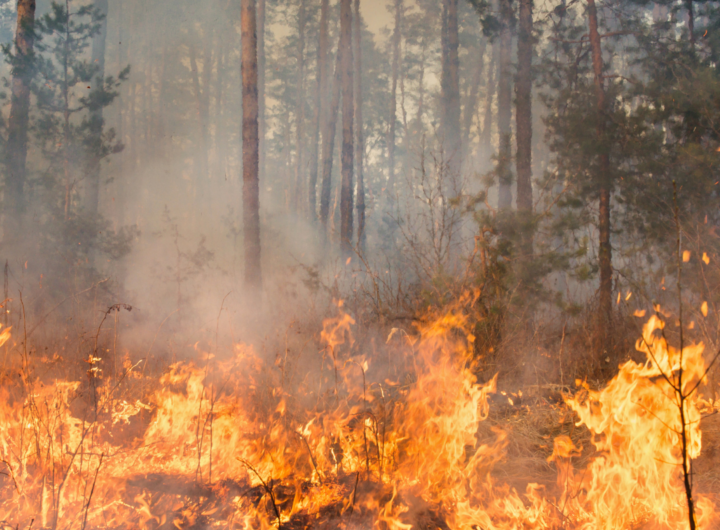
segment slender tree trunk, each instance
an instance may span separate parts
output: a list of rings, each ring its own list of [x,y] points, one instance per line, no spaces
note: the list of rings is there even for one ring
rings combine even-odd
[[[125,149],[117,158],[116,170],[118,178],[116,178],[113,184],[114,195],[113,200],[114,219],[117,226],[124,224],[127,218],[127,208],[125,208],[127,192],[127,188],[124,180],[124,163],[126,155]],[[126,115],[124,102],[127,96],[127,92],[129,88],[129,83],[124,83],[120,88],[120,97],[117,98],[117,136],[120,142],[125,143],[125,130],[124,123]],[[125,23],[123,8],[123,4],[121,1],[118,5],[118,11],[117,15],[118,27],[117,40],[118,44],[117,55],[117,70],[121,72],[125,59],[126,44],[123,43],[123,30]],[[123,265],[119,274],[122,277],[121,284],[123,283],[125,272]],[[161,107],[163,102],[161,90]]]
[[[258,112],[259,128],[259,179],[264,182],[265,178],[266,154],[266,99],[265,95],[266,81],[266,64],[265,41],[266,9],[266,0],[257,0],[257,53],[258,75],[258,104],[259,108]]]
[[[532,211],[532,124],[532,104],[531,100],[532,84],[532,73],[531,75],[533,45],[532,40],[533,14],[533,0],[519,0],[519,25],[517,53],[518,57],[518,67],[516,91],[516,139],[517,145],[516,162],[517,184],[517,210],[525,212]]]
[[[317,62],[317,74],[314,117],[313,126],[313,138],[310,162],[308,198],[310,219],[314,222],[317,218],[317,184],[319,160],[319,151],[320,129],[325,117],[325,104],[327,96],[328,43],[329,9],[329,0],[322,0],[321,8]]]
[[[262,286],[260,229],[259,216],[259,134],[258,59],[258,50],[255,0],[241,0],[241,27],[242,49],[241,65],[243,116],[242,130],[243,172],[243,208],[245,263],[245,281],[249,287],[259,290]]]
[[[479,50],[477,64],[464,109],[463,118],[463,129],[462,144],[464,151],[464,159],[470,152],[470,134],[473,122],[473,118],[476,114],[479,97],[479,91],[485,64],[485,58],[486,42],[483,41]]]
[[[94,144],[87,177],[87,186],[85,200],[85,208],[89,214],[94,215],[98,212],[101,165],[100,150],[103,130],[104,120],[102,107],[90,111],[90,126]],[[93,93],[103,88],[105,73],[105,55],[107,31],[108,0],[95,0],[94,7],[99,14],[103,17],[100,23],[100,29],[93,39],[91,61],[97,68],[97,72],[91,83]]]
[[[8,123],[8,137],[6,149],[6,168],[4,210],[4,232],[3,239],[7,241],[18,237],[25,209],[24,187],[26,179],[26,168],[30,96],[30,81],[32,77],[32,67],[30,63],[34,44],[35,0],[19,0],[17,4],[17,26],[15,40],[15,47],[19,64],[13,69],[11,85],[11,108]]]
[[[686,0],[687,17],[688,17],[687,23],[689,35],[689,39],[692,46],[694,47],[695,43],[694,24],[694,9],[693,0]]]
[[[305,34],[307,17],[306,0],[301,0],[298,13],[298,39],[296,108],[295,112],[296,124],[296,139],[295,182],[293,198],[293,210],[297,213],[303,210],[303,203],[302,199],[304,187],[303,171],[305,140],[304,136],[305,108]]]
[[[392,79],[391,83],[389,125],[387,142],[388,156],[388,183],[387,187],[388,195],[391,199],[394,195],[395,179],[395,161],[397,109],[397,88],[400,68],[401,34],[402,13],[404,9],[403,0],[395,0],[395,25],[392,40]]]
[[[199,140],[199,147],[196,153],[195,162],[196,184],[196,199],[198,207],[202,207],[204,201],[208,164],[207,110],[205,104],[205,93],[206,91],[201,83],[196,52],[195,43],[191,43],[189,48],[190,56],[190,62],[195,99],[196,110],[198,117],[198,124],[200,129]]]
[[[457,187],[459,183],[462,160],[461,144],[459,70],[459,59],[458,52],[459,46],[458,23],[458,0],[443,0],[442,61],[441,88],[442,113],[441,114],[445,156],[447,162],[451,180]]]
[[[602,148],[599,160],[599,258],[600,280],[599,302],[601,331],[603,335],[602,339],[606,341],[611,338],[612,297],[612,270],[610,236],[611,223],[610,214],[610,198],[612,183],[609,158],[606,148]],[[597,121],[596,131],[598,146],[606,145],[606,97],[603,80],[603,72],[604,68],[602,55],[601,40],[598,29],[598,21],[595,0],[587,0],[589,20],[589,38],[591,47],[596,97]]]
[[[421,137],[424,130],[423,117],[424,117],[425,91],[425,83],[424,83],[427,47],[425,41],[423,41],[421,50],[418,80],[418,98],[417,111],[415,120],[416,122],[415,129],[416,141]]]
[[[216,139],[215,168],[215,172],[219,178],[222,178],[226,171],[227,139],[227,135],[224,111],[224,90],[225,78],[226,40],[218,37],[217,42],[218,47],[217,54],[217,70],[215,96],[215,135]]]
[[[335,71],[332,90],[333,92],[330,110],[327,116],[322,139],[323,149],[322,161],[323,159],[321,190],[320,217],[323,227],[326,229],[330,206],[331,184],[334,149],[337,120],[340,102],[342,77],[341,58],[341,43],[339,43],[338,50],[336,57]]]
[[[352,251],[353,231],[354,187],[353,177],[354,167],[354,121],[353,72],[354,68],[352,42],[352,0],[341,0],[341,26],[340,31],[341,35],[342,93],[342,124],[343,128],[341,166],[342,179],[341,184],[341,200],[340,204],[341,216],[341,245],[344,252],[348,254]]]
[[[499,185],[498,208],[503,209],[510,209],[512,201],[511,186],[512,182],[511,159],[511,129],[510,125],[512,112],[511,108],[512,98],[511,88],[512,84],[511,75],[512,21],[513,14],[510,0],[500,0],[500,6],[502,21],[502,28],[500,38],[500,52],[498,90],[498,122],[499,144],[498,166],[497,166]]]
[[[493,45],[491,63],[487,73],[486,84],[485,106],[482,132],[480,136],[480,143],[485,146],[487,152],[492,152],[491,143],[491,137],[493,117],[493,103],[497,86],[497,79],[499,70],[497,58],[498,54],[498,49],[497,45]]]
[[[364,173],[364,156],[365,146],[363,125],[362,72],[362,22],[360,10],[360,0],[354,0],[355,11],[354,26],[355,88],[355,124],[356,130],[355,161],[357,173],[357,204],[358,226],[358,245],[361,251],[364,250],[366,238],[365,229],[365,196]]]
[[[202,121],[204,125],[202,130],[204,147],[204,177],[206,182],[210,174],[210,153],[212,146],[210,131],[210,108],[211,78],[213,69],[214,55],[213,43],[215,35],[208,23],[203,29],[203,39],[202,88],[201,108],[202,112]]]

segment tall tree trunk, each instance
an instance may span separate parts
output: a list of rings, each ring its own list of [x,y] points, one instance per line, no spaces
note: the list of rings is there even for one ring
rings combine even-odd
[[[611,337],[612,297],[612,270],[610,236],[610,198],[612,183],[608,150],[603,147],[599,159],[598,175],[599,191],[599,258],[600,280],[599,302],[601,331],[603,335],[602,339],[607,342]],[[597,12],[595,0],[588,0],[589,30],[589,38],[591,47],[596,97],[597,122],[596,129],[598,146],[604,146],[606,142],[606,97],[603,80],[603,72],[604,68],[602,55],[601,38],[599,34]]]
[[[209,149],[208,134],[208,110],[207,99],[209,86],[206,83],[208,74],[207,70],[211,68],[210,60],[207,53],[204,53],[202,79],[199,72],[195,43],[191,43],[189,48],[190,56],[190,62],[198,119],[198,124],[200,129],[199,140],[200,145],[197,151],[195,160],[196,182],[196,200],[199,207],[202,208],[204,204],[207,177],[208,173],[208,153]]]
[[[327,227],[330,203],[332,171],[336,129],[338,113],[340,102],[342,77],[341,58],[341,42],[339,42],[336,58],[335,71],[332,90],[333,91],[331,105],[324,128],[322,140],[323,147],[322,152],[322,159],[323,161],[322,170],[320,217],[323,228]]]
[[[6,168],[4,210],[4,232],[3,239],[7,241],[18,237],[25,209],[24,198],[24,188],[26,177],[26,171],[30,94],[30,83],[32,76],[32,67],[30,63],[34,44],[34,28],[36,4],[35,0],[17,0],[17,24],[15,45],[18,62],[12,73],[11,96],[11,108],[8,123],[8,137],[6,149]]]
[[[415,120],[415,128],[414,132],[416,142],[421,137],[424,130],[423,120],[425,108],[425,85],[424,81],[425,73],[427,48],[425,40],[423,40],[421,48],[418,81],[418,95],[417,110]]]
[[[224,99],[225,69],[226,67],[225,62],[227,53],[226,42],[225,38],[218,38],[217,41],[218,48],[217,53],[217,70],[215,94],[215,134],[216,140],[215,167],[214,171],[218,178],[222,178],[226,171],[227,141],[227,135],[224,110]]]
[[[464,150],[464,159],[470,152],[470,134],[473,122],[473,118],[476,114],[479,97],[479,89],[484,71],[485,59],[486,41],[483,41],[479,50],[476,68],[464,108],[463,119],[463,127],[462,146]]]
[[[689,35],[689,39],[692,46],[694,47],[695,43],[694,24],[694,9],[693,0],[686,0],[687,17],[688,17],[687,23]]]
[[[500,6],[502,22],[502,27],[500,37],[498,93],[498,119],[499,149],[497,170],[499,183],[498,208],[507,209],[511,207],[512,199],[511,186],[512,182],[511,159],[511,102],[512,98],[511,87],[512,83],[511,76],[512,20],[513,15],[510,0],[500,0]]]
[[[262,284],[259,209],[259,133],[258,60],[258,50],[255,0],[241,0],[241,28],[242,50],[241,64],[243,116],[242,130],[243,174],[243,212],[245,259],[245,281],[249,287],[259,290]]]
[[[206,24],[203,28],[203,49],[202,95],[201,101],[203,118],[203,131],[202,129],[204,148],[205,151],[204,156],[205,170],[204,177],[206,181],[204,186],[208,185],[207,180],[210,174],[210,153],[211,149],[210,122],[210,108],[211,78],[213,69],[214,55],[213,42],[215,35],[211,28],[210,24]]]
[[[395,24],[392,39],[392,79],[391,83],[389,125],[387,142],[388,156],[388,178],[387,191],[390,198],[394,197],[395,177],[395,161],[397,109],[397,88],[399,76],[400,64],[401,38],[402,38],[401,31],[402,16],[404,8],[403,4],[403,0],[395,0]]]
[[[487,152],[492,152],[491,143],[491,137],[493,117],[493,102],[498,83],[497,80],[499,71],[498,60],[498,46],[493,44],[492,56],[490,65],[488,69],[485,86],[486,90],[484,115],[482,132],[480,136],[480,143],[485,146]]]
[[[265,182],[266,150],[266,131],[267,127],[266,118],[266,63],[265,40],[266,10],[266,0],[257,0],[257,52],[258,74],[258,97],[259,145],[259,179]]]
[[[104,122],[102,106],[90,111],[90,126],[94,143],[87,178],[87,186],[85,198],[85,208],[89,214],[94,215],[98,213],[100,179],[101,163],[100,151]],[[105,55],[107,31],[108,0],[95,0],[94,7],[97,12],[102,18],[100,25],[100,29],[93,39],[91,61],[97,67],[97,71],[91,83],[92,91],[94,92],[102,89],[104,84],[105,70]]]
[[[516,161],[517,185],[517,210],[524,212],[532,212],[532,156],[532,104],[531,100],[532,84],[532,73],[531,75],[533,45],[532,40],[533,16],[533,0],[519,0],[519,26],[517,51],[518,57],[518,67],[516,91],[516,140],[517,144]]]
[[[293,209],[296,214],[303,210],[304,202],[302,198],[305,189],[303,175],[304,152],[305,146],[304,138],[305,132],[304,128],[305,116],[305,34],[307,17],[306,0],[300,0],[298,15],[298,38],[296,107],[295,113],[296,123],[296,139],[295,143],[296,149],[295,172],[295,182],[293,198]]]
[[[310,220],[314,222],[317,218],[317,183],[319,159],[319,151],[320,129],[325,117],[325,103],[327,95],[328,44],[329,8],[329,0],[322,0],[321,8],[317,62],[317,73],[312,148],[310,158],[308,197]]]
[[[360,251],[364,250],[366,238],[365,229],[365,196],[364,173],[364,154],[365,146],[363,125],[362,72],[362,22],[360,10],[360,0],[354,0],[354,46],[355,68],[355,125],[356,129],[355,160],[357,175],[357,188],[358,244]]]
[[[354,121],[353,72],[354,68],[352,42],[352,0],[341,0],[341,14],[340,18],[342,79],[342,119],[343,133],[342,140],[341,173],[342,174],[340,211],[341,215],[341,245],[344,252],[348,255],[352,249],[353,233],[354,185],[353,181],[354,163]]]
[[[445,156],[451,181],[455,183],[456,190],[460,180],[460,172],[462,165],[460,118],[459,59],[458,52],[459,46],[458,23],[458,0],[443,0],[442,29],[442,58],[441,91],[442,110],[441,117]]]

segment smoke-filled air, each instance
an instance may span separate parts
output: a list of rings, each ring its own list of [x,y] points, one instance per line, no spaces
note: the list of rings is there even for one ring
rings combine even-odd
[[[709,0],[0,0],[0,530],[719,530],[720,514],[720,2]]]

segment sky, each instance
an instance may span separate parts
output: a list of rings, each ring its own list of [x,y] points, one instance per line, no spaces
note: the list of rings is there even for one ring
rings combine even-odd
[[[361,5],[360,10],[370,30],[374,32],[378,32],[383,27],[389,24],[391,20],[391,16],[387,9],[387,0],[361,0]]]

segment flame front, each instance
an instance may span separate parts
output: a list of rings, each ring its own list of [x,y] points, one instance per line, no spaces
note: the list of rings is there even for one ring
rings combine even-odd
[[[702,344],[674,350],[658,333],[665,325],[656,317],[650,318],[636,347],[648,357],[645,363],[626,362],[606,388],[597,391],[580,382],[580,391],[565,399],[580,425],[589,429],[597,454],[584,469],[575,469],[572,461],[581,451],[568,436],[556,437],[551,460],[557,468],[556,487],[529,483],[521,492],[501,480],[509,435],[496,427],[489,438],[478,434],[490,411],[489,395],[496,392],[497,377],[480,384],[474,374],[473,337],[460,306],[418,325],[413,334],[394,334],[392,355],[369,355],[352,338],[353,319],[339,306],[339,316],[324,323],[319,372],[309,369],[293,378],[264,362],[251,347],[237,344],[233,358],[219,362],[207,353],[202,363],[175,363],[156,381],[127,361],[121,377],[104,379],[91,358],[87,381],[61,381],[38,376],[25,357],[0,390],[0,456],[0,520],[5,527],[62,529],[121,528],[311,528],[589,529],[687,528],[687,509],[682,480],[681,421],[674,379],[682,368],[687,452],[692,460],[701,454],[700,397],[690,392],[705,374]],[[697,498],[698,528],[711,529],[716,512],[709,498]],[[0,341],[10,340],[9,330],[3,331]]]

